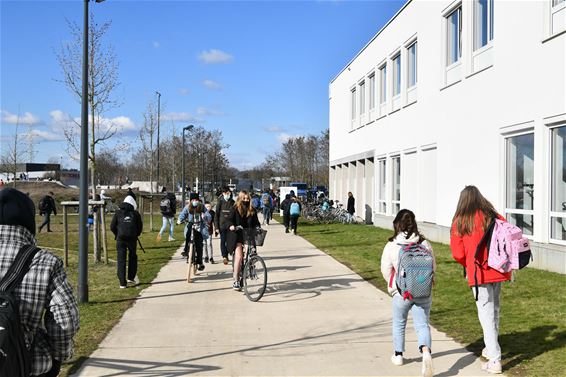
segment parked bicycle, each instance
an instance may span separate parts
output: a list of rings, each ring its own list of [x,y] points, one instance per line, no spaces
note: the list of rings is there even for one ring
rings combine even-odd
[[[257,246],[262,246],[267,231],[260,228],[244,228],[238,225],[235,229],[243,231],[244,239],[244,258],[242,259],[239,280],[244,289],[244,293],[249,300],[255,302],[259,301],[265,293],[267,285],[267,269],[264,260],[257,253]],[[232,269],[234,269],[234,257],[232,257]]]

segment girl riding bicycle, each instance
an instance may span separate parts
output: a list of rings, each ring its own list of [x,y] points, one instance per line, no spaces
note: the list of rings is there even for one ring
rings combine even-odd
[[[198,270],[202,271],[205,267],[203,263],[203,240],[207,240],[209,236],[207,224],[212,219],[210,214],[200,200],[198,193],[191,193],[189,203],[182,211],[178,219],[177,223],[180,224],[184,222],[188,223],[185,229],[185,247],[183,255],[187,255],[189,251],[189,243],[192,241],[196,256],[196,262],[198,266]]]
[[[228,221],[229,229],[235,239],[234,269],[233,274],[233,289],[238,291],[241,289],[239,276],[241,271],[241,265],[243,258],[244,230],[236,227],[241,227],[245,229],[254,229],[260,225],[256,210],[251,206],[250,202],[251,198],[248,192],[243,189],[238,195],[236,202],[230,213]]]

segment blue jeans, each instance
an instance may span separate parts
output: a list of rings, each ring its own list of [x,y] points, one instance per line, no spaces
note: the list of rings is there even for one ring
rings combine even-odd
[[[164,216],[162,217],[163,223],[162,227],[159,233],[160,237],[164,233],[167,227],[168,223],[170,224],[170,228],[169,235],[172,239],[173,237],[174,221],[174,217],[166,217]]]
[[[228,252],[226,244],[226,239],[228,230],[224,229],[225,230],[220,230],[220,246],[222,257],[228,257]]]
[[[432,301],[432,296],[413,300],[404,300],[399,293],[393,296],[393,319],[392,324],[393,336],[393,340],[395,351],[400,352],[405,352],[405,329],[409,310],[411,310],[415,330],[417,334],[418,342],[419,347],[426,346],[431,350],[431,334],[429,324],[429,318]]]
[[[268,207],[263,207],[262,211],[263,215],[263,222],[268,224],[269,226],[269,223],[271,215],[271,209]]]

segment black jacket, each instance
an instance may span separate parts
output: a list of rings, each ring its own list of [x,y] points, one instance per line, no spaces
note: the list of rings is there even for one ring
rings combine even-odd
[[[229,229],[228,221],[230,217],[230,212],[234,205],[234,200],[230,198],[227,202],[223,197],[220,197],[216,206],[214,221],[214,224],[217,230],[221,231]]]
[[[281,202],[280,207],[283,211],[284,216],[289,216],[290,207],[291,201],[290,199],[285,199]]]
[[[112,220],[110,228],[116,239],[131,240],[136,240],[141,235],[143,228],[143,224],[140,213],[129,203],[121,203]],[[129,221],[123,221],[129,219]]]
[[[351,214],[352,216],[355,211],[355,200],[353,196],[352,196],[348,198],[347,207],[347,212]]]
[[[252,228],[259,227],[260,223],[257,214],[257,212],[254,208],[252,216],[241,216],[239,212],[237,211],[234,205],[230,211],[228,222],[227,220],[228,228],[232,225],[236,227],[237,226],[241,226],[244,228]]]
[[[170,209],[172,209],[168,212],[161,212],[163,216],[168,217],[174,217],[176,213],[176,209],[177,205],[176,200],[176,196],[173,194],[175,193],[167,192],[165,196],[165,197],[169,199],[170,203]]]
[[[45,210],[41,211],[40,209],[40,215],[43,215],[43,213],[47,213],[49,214],[54,213],[52,214],[57,215],[56,206],[56,204],[52,196],[48,195],[45,196],[45,197],[40,200],[46,200],[46,206]]]

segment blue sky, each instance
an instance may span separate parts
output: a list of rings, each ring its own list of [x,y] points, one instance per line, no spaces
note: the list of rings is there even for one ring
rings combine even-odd
[[[191,123],[222,131],[226,142],[232,146],[226,152],[232,165],[241,169],[256,166],[287,137],[318,133],[328,127],[328,83],[401,7],[405,1],[270,1],[242,2],[144,1],[108,0],[102,4],[89,4],[98,23],[113,20],[105,41],[113,46],[120,64],[116,98],[123,104],[104,115],[122,127],[124,131],[115,141],[136,144],[138,130],[142,123],[142,113],[150,100],[155,99],[155,90],[161,92],[162,110],[161,135],[171,135],[174,125],[178,130]],[[12,1],[0,0],[1,43],[0,72],[1,145],[3,152],[15,131],[14,118],[20,109],[20,135],[33,130],[36,162],[63,157],[64,167],[79,167],[66,153],[61,129],[65,119],[80,117],[80,105],[60,81],[61,73],[55,55],[63,42],[71,40],[65,18],[82,25],[83,1]],[[127,160],[129,152],[121,156]]]

